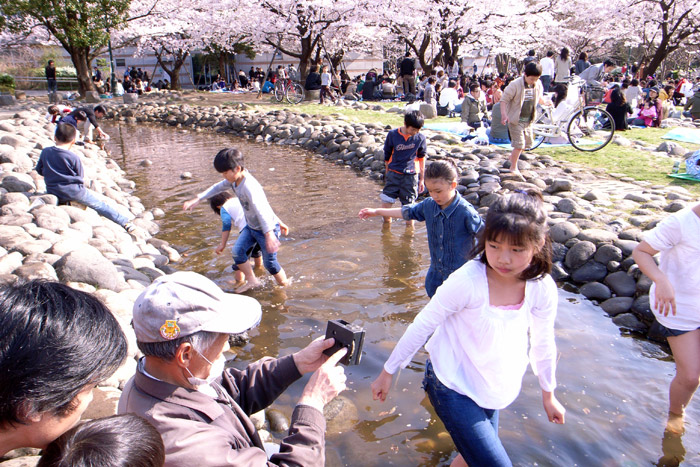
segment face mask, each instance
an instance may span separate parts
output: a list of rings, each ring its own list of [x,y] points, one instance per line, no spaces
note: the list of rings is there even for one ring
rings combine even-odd
[[[186,369],[190,376],[188,379],[189,383],[197,388],[201,386],[208,386],[218,378],[222,374],[225,369],[226,358],[223,354],[213,363],[208,360],[204,355],[200,354],[202,358],[208,362],[211,366],[209,376],[205,379],[200,378],[196,377],[192,374],[188,368]]]

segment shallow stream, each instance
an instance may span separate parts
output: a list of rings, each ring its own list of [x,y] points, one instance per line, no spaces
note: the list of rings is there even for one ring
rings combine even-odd
[[[306,345],[312,339],[324,333],[327,319],[343,318],[367,329],[362,364],[347,368],[349,390],[343,394],[357,406],[356,419],[330,427],[327,436],[327,466],[423,466],[448,465],[457,452],[420,386],[427,354],[421,350],[395,380],[396,384],[385,403],[373,402],[369,387],[409,323],[428,301],[422,284],[430,262],[425,227],[420,222],[412,233],[400,222],[383,229],[381,219],[359,220],[356,213],[364,206],[378,206],[379,185],[342,166],[334,165],[304,151],[283,146],[269,146],[227,136],[141,125],[105,125],[112,138],[107,148],[137,186],[136,193],[148,208],[159,207],[165,211],[159,236],[178,248],[186,256],[176,268],[193,270],[211,278],[229,292],[232,280],[230,252],[218,256],[213,252],[220,239],[220,220],[204,202],[190,212],[183,212],[182,203],[221,178],[211,165],[218,149],[234,145],[246,154],[246,166],[262,184],[277,215],[292,228],[289,237],[284,239],[278,257],[293,283],[285,289],[275,287],[270,275],[264,274],[265,287],[252,293],[263,305],[262,325],[251,332],[251,342],[238,352],[237,366],[266,355],[286,355]],[[561,290],[556,330],[559,354],[557,395],[568,411],[565,426],[549,424],[543,409],[536,377],[528,370],[520,397],[500,415],[500,437],[515,465],[562,466],[621,466],[680,465],[671,458],[683,459],[682,466],[700,465],[700,399],[690,404],[684,438],[664,437],[668,385],[675,371],[671,358],[664,347],[622,333],[601,310],[580,296]],[[274,405],[289,415],[309,376],[291,386]],[[180,173],[191,171],[193,179],[181,180]],[[139,166],[145,158],[154,162],[150,167]]]

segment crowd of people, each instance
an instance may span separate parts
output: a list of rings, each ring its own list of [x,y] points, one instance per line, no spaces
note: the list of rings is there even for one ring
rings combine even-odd
[[[261,305],[252,297],[241,295],[260,286],[249,260],[258,258],[280,287],[290,282],[278,259],[279,237],[290,230],[276,215],[261,184],[246,168],[246,156],[236,148],[223,148],[213,158],[213,168],[224,179],[182,204],[188,211],[207,198],[224,225],[216,253],[224,251],[233,224],[240,230],[231,252],[240,283],[230,295],[204,276],[186,270],[157,278],[134,302],[132,324],[142,357],[120,398],[117,416],[77,424],[90,401],[92,388],[112,375],[127,357],[127,342],[119,323],[101,302],[91,295],[54,282],[35,280],[2,287],[0,297],[0,455],[23,446],[43,449],[40,466],[85,465],[101,466],[224,465],[323,465],[325,452],[324,406],[346,388],[345,370],[337,365],[347,349],[325,356],[335,339],[318,338],[303,349],[282,358],[264,358],[241,369],[226,368],[229,335],[244,332],[263,320]],[[516,190],[493,201],[484,219],[457,191],[460,170],[449,160],[426,161],[428,142],[422,132],[424,117],[418,110],[405,113],[402,127],[389,131],[384,142],[385,184],[379,197],[382,207],[361,209],[359,217],[403,218],[409,225],[425,221],[431,262],[424,284],[429,301],[402,335],[370,389],[375,400],[385,401],[391,391],[393,376],[424,344],[429,356],[425,366],[424,389],[460,453],[451,465],[513,465],[498,435],[499,413],[517,398],[528,363],[538,377],[544,410],[550,423],[564,424],[566,411],[555,395],[557,356],[554,328],[559,293],[551,276],[552,250],[543,195],[535,189]],[[575,64],[564,51],[539,60],[529,52],[521,76],[463,77],[453,62],[419,82],[408,65],[399,72],[404,93],[445,108],[474,128],[506,128],[511,144],[510,170],[517,174],[519,153],[526,147],[537,104],[558,107],[565,100],[568,80],[556,73],[573,72],[592,85],[617,82],[609,76],[616,66],[609,60],[591,66],[583,54]],[[676,373],[669,390],[668,430],[678,434],[684,431],[684,412],[700,382],[700,312],[695,258],[700,258],[700,203],[671,215],[646,234],[632,255],[642,271],[653,281],[649,301],[676,359]],[[102,106],[73,109],[51,105],[47,118],[56,124],[55,147],[44,148],[35,170],[46,179],[47,191],[63,202],[78,201],[130,230],[130,222],[86,190],[80,158],[70,151],[82,132],[83,143],[102,133],[98,120],[107,114]],[[295,380],[312,373],[293,412],[288,435],[277,445],[264,444],[249,415],[270,406]],[[635,99],[642,102],[641,117],[652,119],[662,92],[650,83],[623,80],[609,87],[611,102],[629,112]],[[332,98],[333,76],[322,68],[309,84],[320,87],[321,99]],[[395,83],[371,70],[357,84],[380,83]],[[275,72],[274,79],[290,79],[284,67]],[[662,88],[668,101],[676,94],[670,84]],[[341,86],[356,81],[339,77]],[[553,99],[544,98],[549,87]]]

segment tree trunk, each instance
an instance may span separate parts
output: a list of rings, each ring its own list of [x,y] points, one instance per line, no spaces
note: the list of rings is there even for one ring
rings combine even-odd
[[[74,67],[75,67],[78,81],[78,91],[81,96],[84,97],[88,91],[93,91],[95,88],[91,79],[91,71],[88,62],[89,47],[77,47],[68,50]]]
[[[180,90],[179,75],[182,67],[185,63],[186,59],[189,55],[189,51],[178,50],[177,52],[170,53],[173,57],[172,67],[168,68],[162,59],[164,51],[166,53],[165,49],[161,48],[160,51],[156,50],[156,56],[158,63],[161,67],[168,75],[170,78],[170,89],[175,90]]]
[[[662,41],[657,48],[648,65],[645,66],[645,77],[654,74],[663,61],[670,53],[674,51],[677,47],[669,46],[667,39]]]
[[[310,59],[313,53],[312,41],[310,36],[306,36],[301,38],[301,51],[299,59],[300,60],[299,67],[299,71],[302,81],[306,79],[308,72]]]

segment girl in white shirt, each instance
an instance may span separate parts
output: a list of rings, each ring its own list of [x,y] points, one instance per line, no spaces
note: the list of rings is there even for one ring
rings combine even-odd
[[[660,333],[666,337],[672,351],[676,365],[676,374],[671,383],[669,393],[669,416],[666,429],[678,435],[684,431],[684,409],[689,403],[700,382],[700,293],[700,203],[693,207],[681,210],[665,219],[654,228],[634,250],[633,257],[643,273],[647,275],[653,282],[649,297],[652,308],[658,312],[655,316],[658,322]],[[653,256],[660,252],[660,258],[658,267]]]
[[[542,196],[535,189],[503,196],[491,205],[474,252],[478,256],[454,272],[438,289],[435,295],[407,329],[384,366],[383,371],[371,386],[374,399],[386,399],[395,372],[409,363],[414,355],[431,335],[426,347],[430,357],[426,364],[424,387],[438,415],[445,425],[460,453],[453,465],[487,466],[512,466],[511,462],[498,437],[498,411],[512,403],[520,391],[524,373],[529,362],[539,378],[544,408],[551,423],[564,423],[565,409],[554,397],[556,357],[554,326],[557,304],[557,287],[548,273],[551,269],[551,248]],[[530,337],[528,356],[528,332]]]

